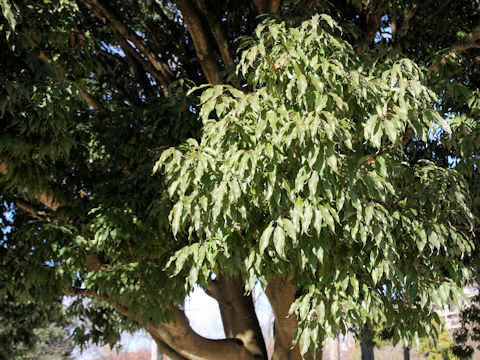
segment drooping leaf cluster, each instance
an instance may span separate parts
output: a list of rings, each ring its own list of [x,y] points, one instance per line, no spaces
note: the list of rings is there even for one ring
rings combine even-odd
[[[23,300],[36,296],[45,306],[67,287],[84,287],[130,307],[132,316],[158,322],[168,316],[165,304],[179,303],[196,282],[204,284],[213,270],[242,274],[250,290],[258,277],[264,285],[273,274],[288,274],[299,288],[295,309],[303,321],[302,350],[316,342],[318,323],[330,334],[347,322],[410,317],[413,333],[426,331],[421,324],[432,302],[457,296],[452,283],[463,284],[467,274],[459,260],[471,268],[477,264],[467,233],[473,219],[466,206],[477,215],[480,204],[478,170],[478,66],[473,62],[478,50],[449,55],[445,49],[463,38],[477,24],[478,0],[450,1],[436,16],[438,1],[377,1],[370,13],[383,12],[379,31],[361,58],[352,51],[362,41],[368,26],[361,1],[311,2],[296,0],[283,2],[277,17],[289,25],[267,22],[254,33],[260,19],[252,1],[200,1],[220,21],[231,51],[244,42],[247,51],[232,53],[239,66],[235,84],[247,93],[230,86],[207,88],[197,108],[197,92],[187,93],[189,85],[206,82],[191,36],[174,1],[101,1],[111,14],[146,42],[157,58],[169,65],[172,93],[167,97],[144,52],[139,59],[114,24],[82,1],[64,0],[59,2],[1,0],[0,63],[0,159],[8,166],[0,181],[4,209],[15,216],[14,230],[4,236],[0,249],[0,295]],[[71,308],[96,327],[80,326],[76,334],[78,340],[116,342],[120,328],[134,328],[98,302],[73,303]],[[152,167],[164,149],[181,143],[188,138],[195,138],[163,160],[169,182],[167,190],[162,176],[151,176]],[[52,213],[36,200],[43,193],[52,194],[62,207]],[[221,81],[230,82],[234,70],[219,61]],[[314,13],[329,13],[329,17],[294,27]],[[393,30],[407,18],[407,11],[413,11],[406,34]],[[405,135],[410,128],[416,134],[410,143]],[[205,124],[202,136],[198,110]],[[24,209],[25,201],[37,216]],[[465,193],[468,186],[474,205]],[[172,268],[164,271],[169,258]]]
[[[241,270],[248,289],[259,279],[266,285],[270,276],[279,273],[291,277],[302,293],[290,309],[301,319],[300,342],[303,353],[317,344],[320,336],[346,330],[347,323],[377,322],[384,317],[390,322],[397,318],[409,319],[395,329],[395,341],[409,334],[414,341],[432,330],[431,306],[452,299],[458,305],[462,296],[456,288],[468,275],[468,269],[458,259],[472,250],[472,242],[466,234],[455,229],[455,224],[472,224],[467,185],[459,173],[420,159],[410,163],[403,150],[402,135],[407,128],[413,129],[415,136],[426,142],[437,127],[450,128],[435,109],[438,99],[425,83],[421,69],[409,59],[399,59],[371,65],[371,61],[359,58],[340,36],[341,30],[331,17],[317,16],[298,27],[289,28],[284,23],[259,26],[256,40],[243,54],[237,72],[245,76],[252,91],[245,94],[230,86],[215,86],[202,91],[200,116],[204,123],[202,140],[189,139],[185,145],[164,151],[156,166],[167,178],[169,195],[175,203],[169,217],[173,233],[179,239],[188,238],[192,244],[178,251],[171,261],[173,273],[186,275],[190,287],[207,282],[213,270],[223,273]]]

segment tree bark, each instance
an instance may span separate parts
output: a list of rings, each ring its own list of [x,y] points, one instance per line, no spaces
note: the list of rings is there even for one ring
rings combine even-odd
[[[274,332],[274,350],[272,360],[302,360],[300,353],[299,344],[293,345],[293,339],[298,326],[298,321],[295,315],[289,315],[289,310],[291,305],[295,299],[296,288],[290,280],[285,277],[275,276],[270,279],[267,287],[265,290],[273,311],[275,317]],[[321,360],[322,356],[322,350],[319,345],[315,358]],[[308,360],[314,357],[308,352],[303,358]]]
[[[281,1],[279,0],[253,0],[254,5],[256,8],[259,14],[264,14],[277,15],[279,11],[281,3]]]
[[[372,332],[366,324],[362,329],[360,334],[361,338],[361,360],[374,360],[374,353],[373,334]]]
[[[219,84],[219,74],[220,70],[218,64],[218,60],[214,54],[214,50],[210,43],[210,37],[202,23],[200,15],[194,2],[190,0],[177,0],[176,3],[183,17],[184,21],[188,28],[189,33],[192,39],[196,52],[198,58],[204,74],[210,84]]]
[[[364,15],[365,17],[365,32],[363,37],[356,51],[360,55],[364,53],[368,46],[372,43],[379,28],[382,16],[382,13],[379,12],[375,13],[368,12]]]
[[[404,346],[403,349],[403,359],[406,360],[410,360],[410,348],[411,350],[410,346]]]
[[[217,44],[225,67],[230,67],[234,65],[234,63],[228,43],[228,41],[222,28],[221,23],[217,17],[208,9],[206,5],[205,0],[199,0],[198,2],[201,10],[204,16],[207,20],[208,24]]]
[[[167,323],[155,324],[152,321],[145,325],[140,318],[133,316],[132,318],[140,324],[148,331],[155,340],[159,346],[165,353],[170,350],[173,355],[177,357],[172,360],[259,360],[258,356],[251,353],[244,345],[243,341],[239,339],[233,339],[213,340],[205,338],[199,335],[190,327],[189,322],[184,313],[180,310],[172,306],[172,310],[175,314],[177,320]],[[129,316],[129,308],[124,305],[112,302],[107,296],[90,289],[81,289],[67,288],[62,290],[66,296],[85,296],[94,298],[102,301],[113,307],[116,311],[125,316]]]
[[[258,356],[263,359],[267,360],[267,353],[262,333],[255,311],[251,294],[245,294],[242,280],[238,277],[228,276],[219,276],[214,280],[212,280],[206,290],[208,294],[217,300],[220,310],[225,333],[227,338],[234,338],[241,339],[248,350],[253,354]]]
[[[52,195],[46,192],[42,192],[34,194],[33,194],[27,189],[29,188],[25,188],[24,192],[30,193],[31,195],[34,195],[35,199],[47,207],[54,211],[57,210],[60,205],[54,198]],[[0,171],[3,175],[8,176],[7,166],[6,162],[1,162],[0,165]]]
[[[168,94],[168,87],[173,80],[173,75],[168,65],[163,63],[159,58],[160,54],[157,54],[149,48],[145,41],[132,30],[125,25],[103,1],[99,0],[86,0],[85,5],[95,14],[101,13],[104,18],[108,20],[114,29],[123,37],[125,41],[130,41],[150,62],[155,70],[152,74],[160,81],[164,93]],[[145,65],[138,56],[137,59]]]

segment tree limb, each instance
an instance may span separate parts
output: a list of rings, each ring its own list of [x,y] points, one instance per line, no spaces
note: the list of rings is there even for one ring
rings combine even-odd
[[[410,21],[413,17],[415,13],[413,10],[406,8],[403,13],[402,20],[398,33],[395,40],[398,40],[404,38],[407,34],[409,30],[410,25]]]
[[[47,207],[54,211],[57,210],[60,205],[51,195],[46,193],[47,192],[40,192],[42,193],[35,194],[35,199]],[[6,177],[8,174],[8,170],[6,162],[4,161],[5,162],[0,162],[0,173],[4,174]],[[26,187],[25,190],[27,193],[31,193]]]
[[[187,26],[195,48],[197,56],[207,81],[212,84],[219,84],[219,74],[220,70],[218,66],[218,61],[214,55],[214,51],[210,44],[209,37],[202,23],[200,16],[194,3],[190,0],[177,0],[176,3],[181,13],[185,23]]]
[[[146,330],[156,339],[158,338],[161,342],[169,347],[178,355],[177,359],[202,360],[258,360],[258,357],[249,352],[241,340],[237,339],[212,340],[203,337],[194,332],[190,326],[188,320],[182,311],[172,306],[172,311],[175,313],[176,321],[167,323],[155,324],[152,320],[145,326]],[[129,309],[125,306],[111,301],[107,296],[100,294],[94,290],[86,289],[64,288],[63,293],[69,296],[85,296],[94,298],[102,301],[111,306],[122,315],[129,316]],[[133,315],[132,319],[142,324],[142,320],[137,316]]]
[[[46,211],[39,209],[33,205],[22,199],[14,196],[12,198],[18,208],[23,210],[39,220],[48,220],[48,214]]]
[[[155,342],[162,353],[166,355],[172,360],[188,360],[182,356],[164,342],[158,337],[151,333],[150,334],[152,338]]]
[[[356,52],[360,55],[364,53],[367,48],[374,39],[377,32],[379,28],[382,16],[382,13],[378,12],[374,13],[369,12],[365,15],[366,19],[366,30],[364,36],[361,41],[357,48]]]
[[[259,356],[260,358],[267,359],[267,353],[262,333],[255,311],[252,296],[245,294],[243,283],[239,277],[227,276],[218,275],[216,279],[209,282],[206,290],[208,294],[217,300],[220,310],[225,333],[228,338],[237,338],[242,340],[246,347],[251,353]]]
[[[273,311],[275,318],[274,332],[275,336],[275,342],[272,360],[281,360],[285,359],[292,360],[302,360],[300,353],[299,344],[293,345],[293,339],[298,326],[298,321],[295,315],[289,315],[290,306],[294,302],[295,298],[296,289],[292,281],[283,276],[276,275],[269,280],[268,285],[265,290]],[[321,360],[322,354],[322,350],[319,345],[315,358]],[[309,353],[304,355],[303,359],[313,359],[313,356]]]
[[[131,42],[135,47],[141,51],[150,62],[157,73],[152,73],[160,81],[164,92],[168,93],[168,87],[164,87],[173,81],[171,71],[168,66],[159,60],[158,55],[153,52],[147,45],[143,39],[121,21],[107,5],[106,3],[100,0],[85,0],[85,4],[95,15],[99,12],[104,16],[118,33],[127,41]],[[161,76],[159,76],[160,72]]]
[[[469,60],[468,60],[466,64],[462,66],[458,67],[450,72],[444,77],[451,78],[457,75],[476,63],[480,62],[480,56],[477,56],[473,58]]]
[[[473,48],[480,48],[480,44],[475,42],[480,38],[480,25],[477,25],[466,37],[450,46],[448,50],[456,52],[457,51],[464,51]]]
[[[424,23],[428,23],[433,20],[433,18],[437,17],[443,10],[451,1],[452,0],[444,0],[441,5],[437,7],[436,10],[431,13],[424,19]]]
[[[480,48],[480,43],[476,43],[477,40],[480,39],[480,25],[478,25],[463,39],[453,44],[448,48],[446,49],[446,53],[440,61],[439,65],[437,61],[433,63],[430,68],[433,73],[436,74],[439,72],[438,65],[445,66],[450,56],[451,52],[459,52],[468,50],[474,48]],[[451,74],[447,74],[447,78],[453,77],[465,69],[469,66],[472,65],[480,60],[478,56],[473,58],[471,62],[467,64],[462,67],[455,69]]]
[[[230,67],[234,65],[234,63],[228,43],[227,39],[224,33],[219,20],[206,6],[205,0],[200,0],[198,1],[200,9],[205,17],[215,39],[224,63],[225,67]]]
[[[266,14],[277,15],[280,8],[281,2],[280,0],[253,0],[254,5],[260,15],[262,14]]]

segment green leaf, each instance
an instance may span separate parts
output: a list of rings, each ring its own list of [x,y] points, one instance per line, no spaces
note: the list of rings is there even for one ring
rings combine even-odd
[[[278,253],[280,257],[285,258],[285,251],[284,253],[285,245],[285,233],[282,227],[278,226],[276,226],[273,237],[274,244],[276,252]]]
[[[297,85],[299,93],[298,94],[299,97],[304,95],[306,89],[308,85],[305,75],[301,74],[300,74],[297,79]]]
[[[386,133],[389,138],[391,142],[395,144],[397,140],[397,132],[396,128],[394,124],[391,120],[386,119],[383,122]]]
[[[323,219],[330,228],[331,232],[335,232],[335,227],[334,220],[330,213],[326,207],[321,206],[320,209],[322,216]]]
[[[296,240],[297,229],[291,220],[286,218],[282,218],[283,226],[288,235],[292,240]]]
[[[266,248],[268,247],[273,230],[273,225],[271,222],[263,232],[260,239],[259,248],[260,254],[263,254]]]

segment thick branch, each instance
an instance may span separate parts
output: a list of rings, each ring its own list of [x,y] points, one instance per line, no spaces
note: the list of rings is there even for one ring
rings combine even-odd
[[[244,345],[243,341],[239,339],[235,339],[213,340],[202,337],[193,331],[190,326],[188,320],[183,312],[177,309],[174,309],[176,317],[175,323],[162,324],[158,326],[152,324],[147,327],[147,330],[157,336],[161,337],[164,342],[185,358],[199,360],[203,359],[208,360],[251,360],[258,359],[258,356],[253,355]]]
[[[182,14],[185,23],[188,27],[188,30],[193,41],[196,52],[198,58],[204,74],[210,84],[219,84],[219,69],[217,60],[214,54],[214,49],[210,46],[209,37],[203,25],[199,14],[194,3],[190,0],[178,0],[176,3]]]
[[[144,40],[122,22],[104,2],[100,0],[86,0],[85,5],[94,12],[96,15],[98,10],[110,23],[117,32],[127,41],[131,42],[135,47],[141,51],[154,67],[156,71],[163,75],[158,79],[164,87],[166,83],[171,83],[173,74],[171,72],[168,66],[159,60],[158,55],[153,52],[147,45]],[[153,73],[156,78],[158,74]]]
[[[480,40],[480,25],[477,25],[466,37],[450,46],[449,50],[454,52],[459,51],[464,51],[473,48],[480,48],[480,44],[479,43],[475,43],[479,38]]]
[[[259,356],[259,358],[267,359],[267,354],[265,344],[255,311],[252,296],[245,294],[243,283],[240,278],[236,277],[219,275],[215,280],[211,280],[206,290],[209,295],[216,299],[219,305],[225,332],[227,338],[237,338],[242,340],[246,347],[251,353]]]
[[[153,337],[169,347],[178,355],[177,359],[202,360],[252,360],[259,359],[248,351],[241,340],[237,339],[213,340],[202,337],[193,331],[190,326],[188,320],[182,311],[172,308],[176,316],[176,321],[167,323],[157,324],[150,322],[146,325],[146,329]],[[129,310],[126,306],[116,303],[111,302],[108,296],[102,295],[93,290],[83,289],[66,288],[62,290],[66,296],[85,296],[94,298],[102,301],[111,306],[122,315],[129,316]],[[143,325],[142,320],[136,316],[132,316],[134,320]]]
[[[227,39],[224,33],[219,20],[214,14],[210,12],[206,5],[205,0],[199,0],[200,8],[204,16],[207,20],[209,26],[214,36],[225,66],[229,67],[234,65]]]
[[[280,8],[281,2],[280,0],[253,0],[254,5],[256,8],[259,14],[266,14],[277,15]]]
[[[82,97],[88,105],[92,107],[93,109],[98,111],[102,106],[101,105],[99,101],[92,96],[86,91],[82,89],[79,89],[79,91]]]
[[[158,337],[151,333],[150,334],[152,338],[155,342],[162,353],[166,355],[172,360],[188,360],[182,356],[164,342]]]
[[[137,51],[134,47],[121,36],[116,37],[125,53],[129,54],[133,57],[152,74],[159,83],[160,86],[167,97],[169,93],[169,88],[171,81],[165,78],[165,76],[160,72],[149,62],[139,53]]]
[[[82,97],[87,104],[96,110],[99,110],[102,106],[101,102],[102,101],[98,100],[86,91],[82,89],[78,88],[78,85],[77,87]],[[44,51],[40,51],[39,54],[39,58],[56,73],[58,73],[58,68],[56,68],[50,63],[50,59]],[[33,48],[34,47],[38,46],[36,44],[32,44]]]
[[[454,228],[460,230],[467,230],[471,231],[478,232],[480,231],[480,228],[471,228],[470,226],[462,225],[455,225]]]
[[[406,8],[404,11],[401,24],[397,35],[396,40],[404,38],[407,34],[409,30],[410,25],[410,21],[413,17],[415,12],[410,9]]]
[[[452,0],[444,0],[440,6],[439,6],[425,18],[424,23],[428,23],[429,22],[439,15],[444,9],[451,1]]]
[[[378,12],[379,13],[370,13],[370,12],[366,14],[366,28],[364,36],[356,50],[359,55],[363,54],[367,48],[371,43],[374,39],[377,32],[379,28],[382,16],[382,13]]]
[[[292,348],[293,339],[298,326],[298,321],[295,315],[289,315],[289,309],[295,298],[296,289],[292,281],[285,277],[275,276],[269,280],[268,286],[265,290],[273,311],[275,318],[275,324],[274,329],[275,339],[274,352],[271,360],[302,360],[298,343]],[[322,352],[321,341],[317,350],[316,359],[321,360]],[[303,359],[313,359],[310,353],[306,353]]]
[[[35,195],[35,199],[41,203],[54,211],[57,210],[60,205],[59,203],[55,201],[53,197],[45,192],[42,192],[38,194],[33,194]],[[6,175],[8,174],[6,162],[1,162],[0,165],[0,173]],[[26,192],[31,194],[31,193],[26,187],[25,190]]]
[[[480,38],[480,25],[478,25],[463,39],[455,43],[446,49],[446,53],[441,60],[439,65],[437,62],[432,64],[430,69],[434,74],[438,74],[439,70],[437,65],[445,66],[447,63],[451,52],[456,52],[465,51],[474,48],[480,48],[480,43],[475,42]],[[478,55],[465,65],[454,70],[450,73],[445,74],[447,78],[453,77],[468,67],[475,63],[479,61]]]
[[[476,63],[480,62],[480,56],[477,56],[472,59],[468,60],[465,65],[458,67],[450,72],[446,75],[447,78],[451,78],[466,70],[469,67],[475,64]]]

